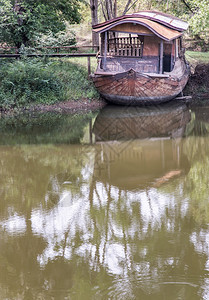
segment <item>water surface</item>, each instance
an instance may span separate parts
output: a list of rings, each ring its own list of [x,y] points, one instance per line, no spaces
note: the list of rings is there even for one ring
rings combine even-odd
[[[78,115],[60,114],[24,115],[14,118],[1,117],[0,122],[0,196],[0,299],[169,299],[209,299],[209,197],[208,186],[209,164],[209,106],[190,108],[184,104],[171,103],[155,107],[105,107],[101,112]]]

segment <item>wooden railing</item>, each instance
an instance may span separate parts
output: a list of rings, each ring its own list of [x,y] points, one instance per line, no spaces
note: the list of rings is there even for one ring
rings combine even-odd
[[[119,38],[113,38],[108,40],[108,55],[113,56],[129,56],[140,57],[142,54],[142,43],[139,38],[135,37],[121,37]]]
[[[86,46],[79,47],[71,46],[60,46],[58,47],[37,47],[36,49],[42,50],[43,51],[39,51],[31,53],[27,53],[26,56],[29,57],[56,57],[60,58],[65,57],[86,57],[87,59],[87,63],[88,73],[90,76],[91,72],[91,60],[90,62],[91,57],[96,57],[96,52],[98,52],[98,47]],[[0,58],[19,58],[24,57],[24,54],[18,53],[17,52],[17,48],[13,47],[0,46]],[[82,49],[86,49],[85,48],[89,50],[90,49],[95,49],[90,54],[89,51],[85,53],[81,53]],[[44,51],[44,49],[53,49],[54,53],[50,53],[46,51]],[[64,53],[59,50],[61,49],[65,49]],[[74,49],[74,51],[71,50]]]
[[[99,48],[98,46],[45,46],[41,47],[32,47],[27,49],[28,54],[46,54],[65,53],[94,53],[98,52]],[[5,45],[0,45],[0,54],[17,54],[18,52],[18,48]]]

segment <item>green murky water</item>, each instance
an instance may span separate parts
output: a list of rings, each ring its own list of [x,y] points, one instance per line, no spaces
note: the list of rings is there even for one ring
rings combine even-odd
[[[1,117],[0,122],[0,295],[0,299],[138,299],[180,300],[209,299],[209,106],[199,107],[190,109],[184,104],[173,103],[153,108],[106,107],[98,113],[91,113],[72,115],[62,114],[26,115],[16,118]]]

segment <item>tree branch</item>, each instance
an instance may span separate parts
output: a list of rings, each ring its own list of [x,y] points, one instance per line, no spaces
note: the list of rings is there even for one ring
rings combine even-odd
[[[194,12],[187,2],[185,0],[181,0],[188,9],[194,14]]]
[[[113,7],[112,0],[109,0],[110,4],[108,5],[110,5],[111,15],[113,18]]]
[[[101,0],[100,4],[101,3],[103,15],[105,19],[106,22],[108,19],[107,15],[105,14],[104,5],[103,7],[103,2]]]
[[[117,0],[115,0],[114,5],[114,19],[117,15]]]
[[[125,15],[129,6],[132,1],[133,0],[128,0],[125,7],[124,11],[122,15]]]
[[[124,15],[135,5],[133,4],[137,4],[135,3],[139,1],[137,0],[136,0],[128,7],[127,7],[126,11],[125,9],[123,15]],[[182,0],[182,1],[183,1],[184,0]]]

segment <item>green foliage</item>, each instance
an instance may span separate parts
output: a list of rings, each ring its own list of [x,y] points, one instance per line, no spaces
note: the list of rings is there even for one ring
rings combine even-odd
[[[209,20],[209,2],[208,0],[204,1],[198,0],[191,0],[188,2],[191,8],[192,11],[193,12],[185,15],[189,23],[190,29],[190,31],[193,36],[197,35],[203,39],[204,41],[208,42],[209,38],[208,34]]]
[[[60,46],[64,46],[75,45],[76,43],[75,31],[70,31],[64,32],[66,31],[61,31],[55,34],[54,35],[51,31],[47,34],[39,36],[38,36],[35,42],[38,46],[43,47],[51,46],[53,47]]]
[[[3,109],[8,109],[14,107],[18,107],[27,106],[33,104],[52,104],[56,102],[70,99],[75,100],[86,98],[91,99],[99,96],[93,86],[88,79],[86,67],[81,66],[73,63],[69,60],[49,60],[27,59],[28,58],[20,60],[1,61],[0,66],[0,107]]]
[[[47,64],[41,61],[33,60],[18,60],[18,61],[6,63],[5,62],[1,63],[0,81],[1,85],[0,90],[0,107],[5,108],[24,106],[32,102],[41,103],[54,103],[59,99],[64,100],[64,94],[63,85],[60,79],[54,74],[50,70],[50,63]]]
[[[61,60],[63,61],[59,61],[60,76],[62,79],[66,87],[68,87],[66,97],[68,99],[78,100],[84,98],[92,99],[93,98],[98,98],[99,96],[92,83],[89,81],[86,68],[80,65],[71,63],[71,60]]]
[[[37,36],[41,33],[46,33],[50,31],[56,33],[66,28],[66,21],[69,21],[71,23],[75,23],[80,21],[80,15],[78,11],[81,0],[73,0],[69,1],[65,0],[52,0],[48,1],[44,0],[39,0],[35,1],[29,0],[16,0],[15,2],[11,0],[0,0],[0,37],[1,41],[9,44],[14,45],[19,48],[22,44],[26,46],[30,46],[33,42],[36,36]]]

